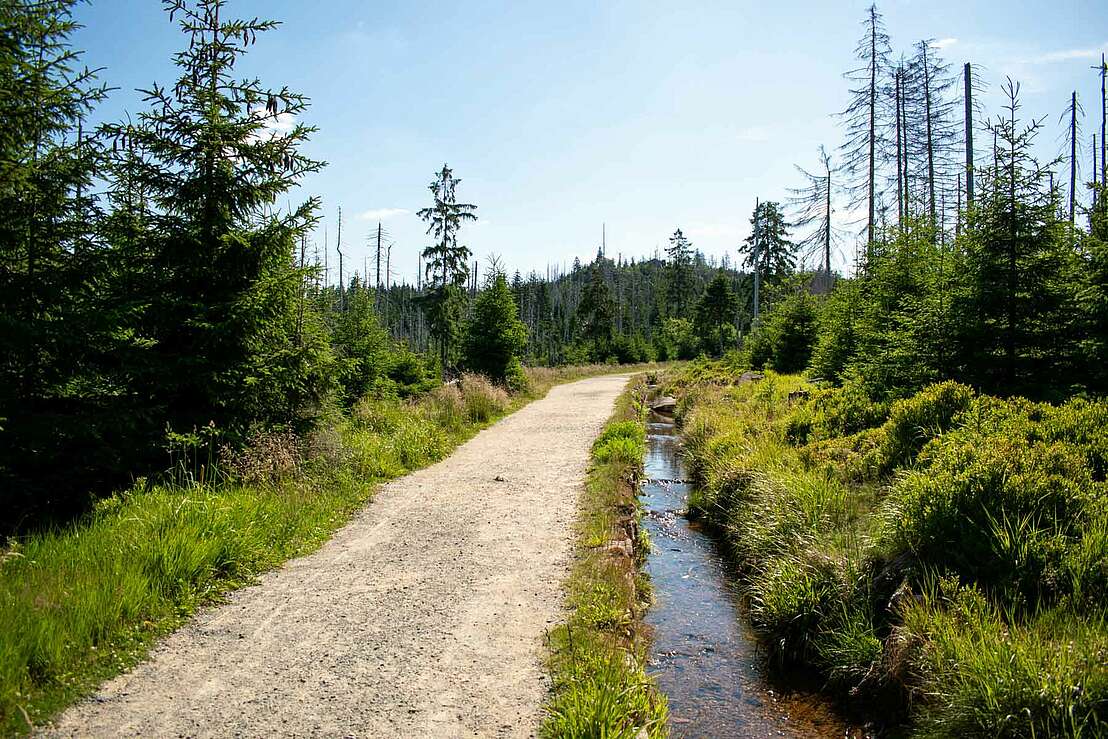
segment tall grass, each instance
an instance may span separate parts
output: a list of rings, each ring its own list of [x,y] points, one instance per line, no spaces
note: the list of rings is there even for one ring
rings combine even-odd
[[[836,389],[805,388],[802,379],[766,375],[765,380],[730,387],[720,381],[719,367],[698,368],[699,381],[684,382],[682,403],[687,463],[699,484],[689,507],[723,532],[740,567],[754,625],[778,661],[815,667],[833,690],[894,711],[910,711],[909,729],[922,735],[1099,736],[1108,730],[1108,483],[1104,483],[1108,436],[1108,403],[1078,400],[1059,406],[979,396],[955,382],[935,385],[889,406],[873,402],[853,386]]]
[[[589,375],[589,368],[533,371],[529,391],[513,396],[479,376],[465,374],[457,384],[438,388],[416,401],[365,398],[345,417],[302,438],[281,431],[257,435],[249,447],[235,454],[223,449],[219,465],[213,466],[214,454],[203,464],[203,473],[179,475],[180,484],[150,486],[143,483],[99,503],[86,518],[67,527],[10,540],[0,552],[0,734],[22,733],[139,659],[157,636],[172,630],[197,609],[289,558],[313,551],[371,497],[376,484],[441,459],[472,434],[505,413],[545,393],[553,384]]]
[[[577,558],[567,585],[569,613],[567,622],[549,633],[550,667],[554,685],[541,735],[548,737],[588,739],[595,737],[631,739],[665,736],[667,709],[665,700],[644,672],[645,644],[639,621],[648,596],[648,585],[638,574],[638,564],[647,544],[638,524],[636,480],[645,455],[645,438],[643,392],[641,385],[623,393],[609,422],[593,445],[591,466],[582,500],[577,537]]]

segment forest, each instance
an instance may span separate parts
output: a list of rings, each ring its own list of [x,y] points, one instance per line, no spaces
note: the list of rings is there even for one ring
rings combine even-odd
[[[344,260],[340,209],[334,245],[319,242],[325,203],[294,191],[328,165],[303,153],[315,130],[305,93],[237,76],[236,64],[279,23],[233,18],[226,0],[163,0],[165,14],[182,34],[172,57],[178,76],[143,89],[143,108],[116,122],[90,124],[113,91],[108,71],[86,68],[73,44],[76,0],[0,0],[0,535],[0,627],[19,642],[0,663],[0,732],[41,721],[127,661],[103,663],[66,682],[97,645],[146,646],[216,594],[319,544],[368,499],[368,486],[442,459],[471,435],[561,381],[654,362],[682,362],[663,382],[674,395],[697,490],[689,509],[719,532],[739,565],[753,623],[782,664],[813,666],[836,699],[890,707],[898,727],[933,735],[1095,736],[1108,729],[1105,612],[1108,595],[1108,223],[1105,62],[1097,63],[1098,99],[1060,90],[1057,110],[1027,112],[1018,79],[992,80],[971,61],[952,66],[931,39],[895,51],[877,6],[869,7],[847,81],[850,105],[837,113],[844,139],[749,211],[749,233],[732,259],[706,256],[677,223],[662,250],[612,257],[602,239],[592,262],[522,274],[499,256],[480,264],[467,244],[480,204],[466,202],[464,179],[446,164],[430,177],[420,218],[427,238],[404,254],[377,229],[375,262],[350,271]],[[175,559],[151,548],[143,565],[96,580],[99,558],[161,531],[196,542],[216,531],[224,549]],[[61,592],[65,576],[29,569],[36,560],[88,576],[88,609],[39,628],[28,592]],[[391,259],[420,260],[416,285],[392,282]],[[609,728],[634,729],[644,718],[616,702]],[[135,591],[118,613],[106,604],[133,574]],[[603,474],[615,480],[635,474],[625,460]],[[597,722],[600,698],[573,708]],[[1001,108],[986,110],[988,84],[1000,90]],[[175,501],[196,498],[197,512],[182,515]],[[250,526],[280,519],[279,535]],[[832,255],[846,251],[850,265],[835,270]],[[620,420],[641,422],[624,400]],[[241,502],[221,509],[221,494]]]

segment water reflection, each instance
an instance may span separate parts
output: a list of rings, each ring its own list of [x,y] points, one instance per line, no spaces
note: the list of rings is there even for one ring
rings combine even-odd
[[[672,734],[676,737],[838,737],[858,735],[817,695],[799,692],[781,693],[767,678],[755,640],[744,619],[733,575],[716,540],[683,516],[689,489],[673,424],[657,416],[648,426],[648,449],[641,498],[646,513],[644,522],[654,546],[646,565],[656,598],[645,619],[653,630],[653,651],[649,670],[669,700]]]

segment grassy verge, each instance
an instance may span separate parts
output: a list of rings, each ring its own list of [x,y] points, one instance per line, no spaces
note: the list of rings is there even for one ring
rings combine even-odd
[[[570,738],[605,737],[610,739],[665,736],[667,704],[644,672],[645,645],[639,619],[649,597],[648,584],[637,569],[649,545],[640,526],[636,484],[645,453],[644,386],[636,380],[618,400],[614,413],[592,448],[592,460],[582,501],[577,534],[577,557],[567,584],[569,619],[550,634],[549,666],[554,683],[542,734],[548,737]]]
[[[822,674],[829,690],[868,707],[875,715],[894,716],[911,733],[926,736],[1101,736],[1108,732],[1108,463],[1108,403],[1077,400],[1058,406],[981,396],[955,382],[935,385],[894,404],[873,402],[856,387],[816,389],[798,377],[767,374],[763,380],[736,384],[737,372],[703,364],[681,375],[674,388],[680,394],[686,456],[699,487],[690,508],[723,531],[741,571],[754,625],[780,663],[805,666]]]
[[[220,481],[214,484],[192,476],[188,485],[139,485],[99,503],[93,512],[71,527],[10,540],[0,552],[0,734],[25,733],[106,679],[139,661],[157,637],[174,629],[198,609],[288,559],[313,551],[370,499],[376,484],[442,459],[459,444],[501,416],[544,394],[555,384],[622,369],[601,365],[529,370],[530,389],[512,396],[475,375],[439,388],[414,402],[391,399],[361,401],[351,413],[303,439],[287,434],[261,434],[248,449],[222,460]]]

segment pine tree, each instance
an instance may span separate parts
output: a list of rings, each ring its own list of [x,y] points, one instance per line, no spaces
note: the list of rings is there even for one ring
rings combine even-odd
[[[235,80],[234,66],[263,33],[279,25],[273,21],[225,19],[222,0],[173,1],[165,4],[171,21],[180,16],[179,25],[190,43],[173,57],[181,75],[171,90],[156,84],[144,93],[148,106],[135,123],[106,126],[116,151],[136,149],[143,155],[129,164],[148,204],[142,233],[148,255],[146,294],[150,303],[138,327],[151,348],[134,381],[149,397],[151,414],[174,431],[186,433],[210,423],[231,439],[241,438],[252,425],[296,424],[309,419],[330,391],[330,352],[319,322],[304,325],[299,293],[305,274],[294,265],[299,241],[315,223],[318,200],[313,198],[284,214],[274,213],[273,204],[303,177],[323,167],[298,150],[315,129],[298,123],[284,133],[272,124],[294,119],[306,110],[306,98],[287,89],[266,90],[257,79]]]
[[[685,317],[692,292],[692,277],[691,270],[693,258],[692,246],[679,227],[670,238],[666,253],[669,258],[669,275],[668,296],[674,309],[672,315],[679,317]]]
[[[739,306],[738,298],[731,286],[731,282],[723,272],[719,272],[707,286],[697,306],[696,313],[696,323],[702,335],[714,334],[716,355],[724,353],[728,338],[727,333],[728,326],[732,328],[731,334],[734,334],[733,328],[736,320]]]
[[[475,205],[457,202],[456,189],[461,180],[454,177],[451,169],[445,164],[429,187],[433,197],[433,206],[419,210],[417,215],[428,223],[427,234],[433,236],[435,242],[423,250],[427,292],[422,301],[430,328],[431,337],[438,346],[440,361],[445,372],[451,366],[461,328],[465,302],[464,287],[469,279],[469,259],[471,253],[468,247],[458,244],[458,236],[462,223],[476,220]]]
[[[464,366],[468,369],[485,375],[496,382],[502,382],[518,389],[525,381],[519,358],[527,339],[527,327],[519,320],[517,306],[503,273],[495,269],[490,275],[488,282],[474,302],[472,314],[466,326],[465,337]]]
[[[27,503],[41,511],[54,507],[61,496],[81,485],[103,482],[104,470],[116,467],[107,446],[120,439],[121,422],[107,408],[120,390],[118,375],[110,375],[111,355],[118,339],[98,290],[112,267],[96,232],[100,214],[89,192],[101,165],[100,141],[83,130],[82,120],[104,96],[104,88],[96,84],[96,72],[80,66],[80,54],[70,47],[69,38],[79,26],[72,19],[72,0],[44,0],[36,2],[0,1],[0,245],[0,429],[0,490],[26,493],[17,507],[25,511]]]

